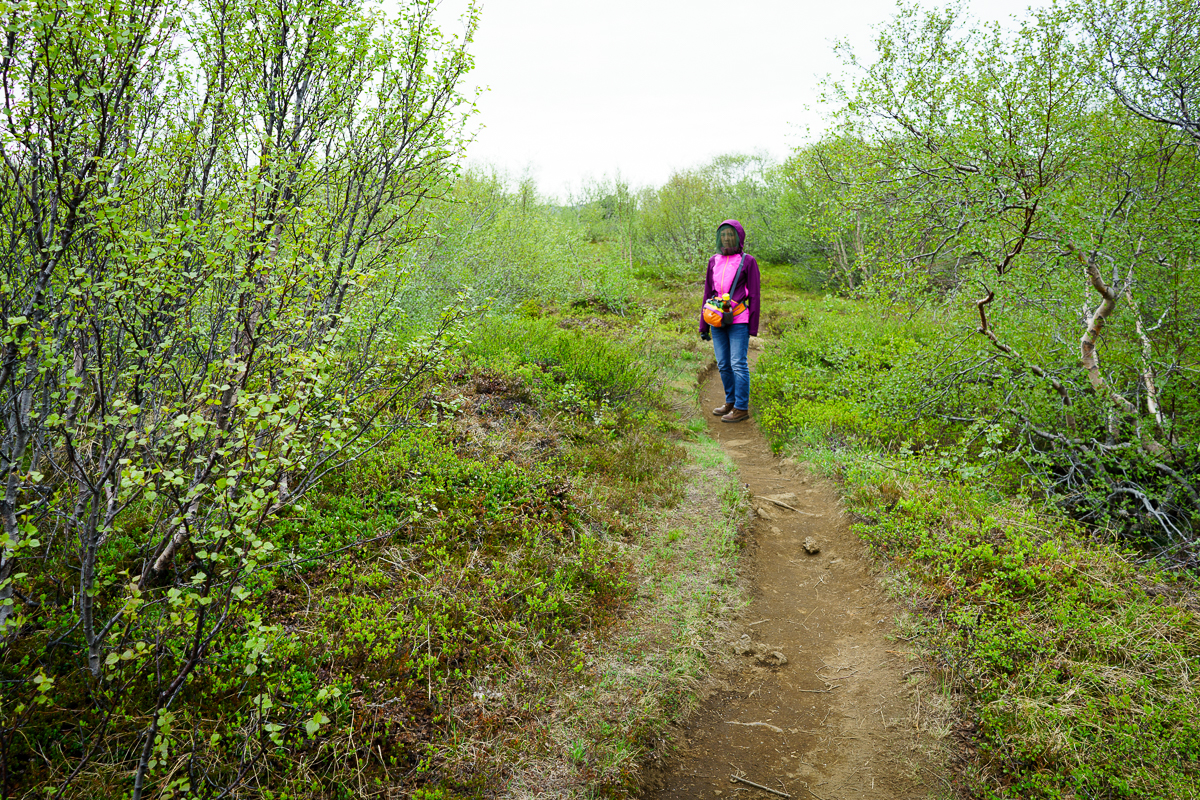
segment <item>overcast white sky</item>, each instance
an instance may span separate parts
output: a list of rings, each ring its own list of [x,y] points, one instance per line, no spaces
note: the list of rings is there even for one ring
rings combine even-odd
[[[722,153],[764,151],[779,159],[821,127],[819,81],[841,67],[833,54],[833,41],[847,38],[859,54],[870,53],[875,28],[893,16],[895,0],[742,0],[738,3],[696,0],[482,0],[482,17],[474,48],[476,66],[468,82],[489,89],[478,99],[477,138],[468,152],[471,161],[491,163],[517,179],[527,173],[535,179],[541,193],[563,199],[585,179],[619,175],[634,186],[661,184],[673,170],[697,166]],[[1046,0],[967,0],[976,18],[1004,20]],[[443,0],[439,13],[446,33],[461,29],[456,21],[467,0]]]

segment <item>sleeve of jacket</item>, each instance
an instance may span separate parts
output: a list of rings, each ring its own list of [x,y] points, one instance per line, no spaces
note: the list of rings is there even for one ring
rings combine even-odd
[[[751,256],[747,256],[746,260],[747,276],[747,289],[750,301],[749,335],[758,336],[761,303],[760,280],[760,272],[756,260]]]
[[[713,293],[713,265],[715,256],[709,258],[706,270],[705,285],[704,292],[701,299],[701,309],[704,303]],[[700,313],[699,333],[703,334],[709,331],[709,326],[703,319],[703,315]],[[754,272],[757,274],[757,267]]]

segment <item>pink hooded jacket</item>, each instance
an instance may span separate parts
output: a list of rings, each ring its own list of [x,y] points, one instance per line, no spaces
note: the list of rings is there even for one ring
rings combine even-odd
[[[731,293],[731,303],[736,304],[744,298],[749,298],[749,335],[757,336],[759,324],[760,302],[760,272],[754,256],[746,255],[742,267],[742,276]],[[714,267],[718,260],[719,255],[713,255],[708,262],[702,303],[714,295]],[[731,219],[723,221],[718,227],[718,232],[723,225],[730,225],[737,233],[739,242],[738,253],[742,253],[745,239],[744,227],[736,220]],[[701,334],[708,333],[709,325],[701,319],[699,330]]]

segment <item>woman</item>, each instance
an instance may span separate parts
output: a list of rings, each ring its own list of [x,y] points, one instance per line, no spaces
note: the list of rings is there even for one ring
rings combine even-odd
[[[704,301],[729,294],[729,308],[735,308],[744,301],[746,308],[732,317],[732,324],[712,327],[701,318],[700,329],[701,339],[712,339],[714,352],[725,393],[725,404],[712,411],[726,423],[740,422],[749,418],[749,369],[747,357],[749,337],[757,335],[760,305],[760,275],[756,260],[743,252],[745,233],[741,223],[731,219],[721,223],[717,230],[718,254],[709,258],[704,291]]]

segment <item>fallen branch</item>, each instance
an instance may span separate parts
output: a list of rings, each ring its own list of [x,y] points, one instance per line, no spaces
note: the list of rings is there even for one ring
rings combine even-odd
[[[822,517],[822,514],[817,514],[800,510],[782,501],[766,496],[755,495],[755,499],[765,500],[778,506],[806,516],[815,517]]]
[[[1162,461],[1152,461],[1155,468],[1174,479],[1178,484],[1179,488],[1186,493],[1192,503],[1194,508],[1200,508],[1200,495],[1192,485],[1181,473]]]
[[[765,727],[777,733],[783,734],[783,729],[767,722],[750,722],[730,721],[726,721],[726,724],[740,725],[741,726],[752,727],[756,726]]]
[[[735,775],[730,775],[731,782],[742,783],[768,792],[781,797],[788,798],[793,797],[790,794],[776,790],[748,780]]]

